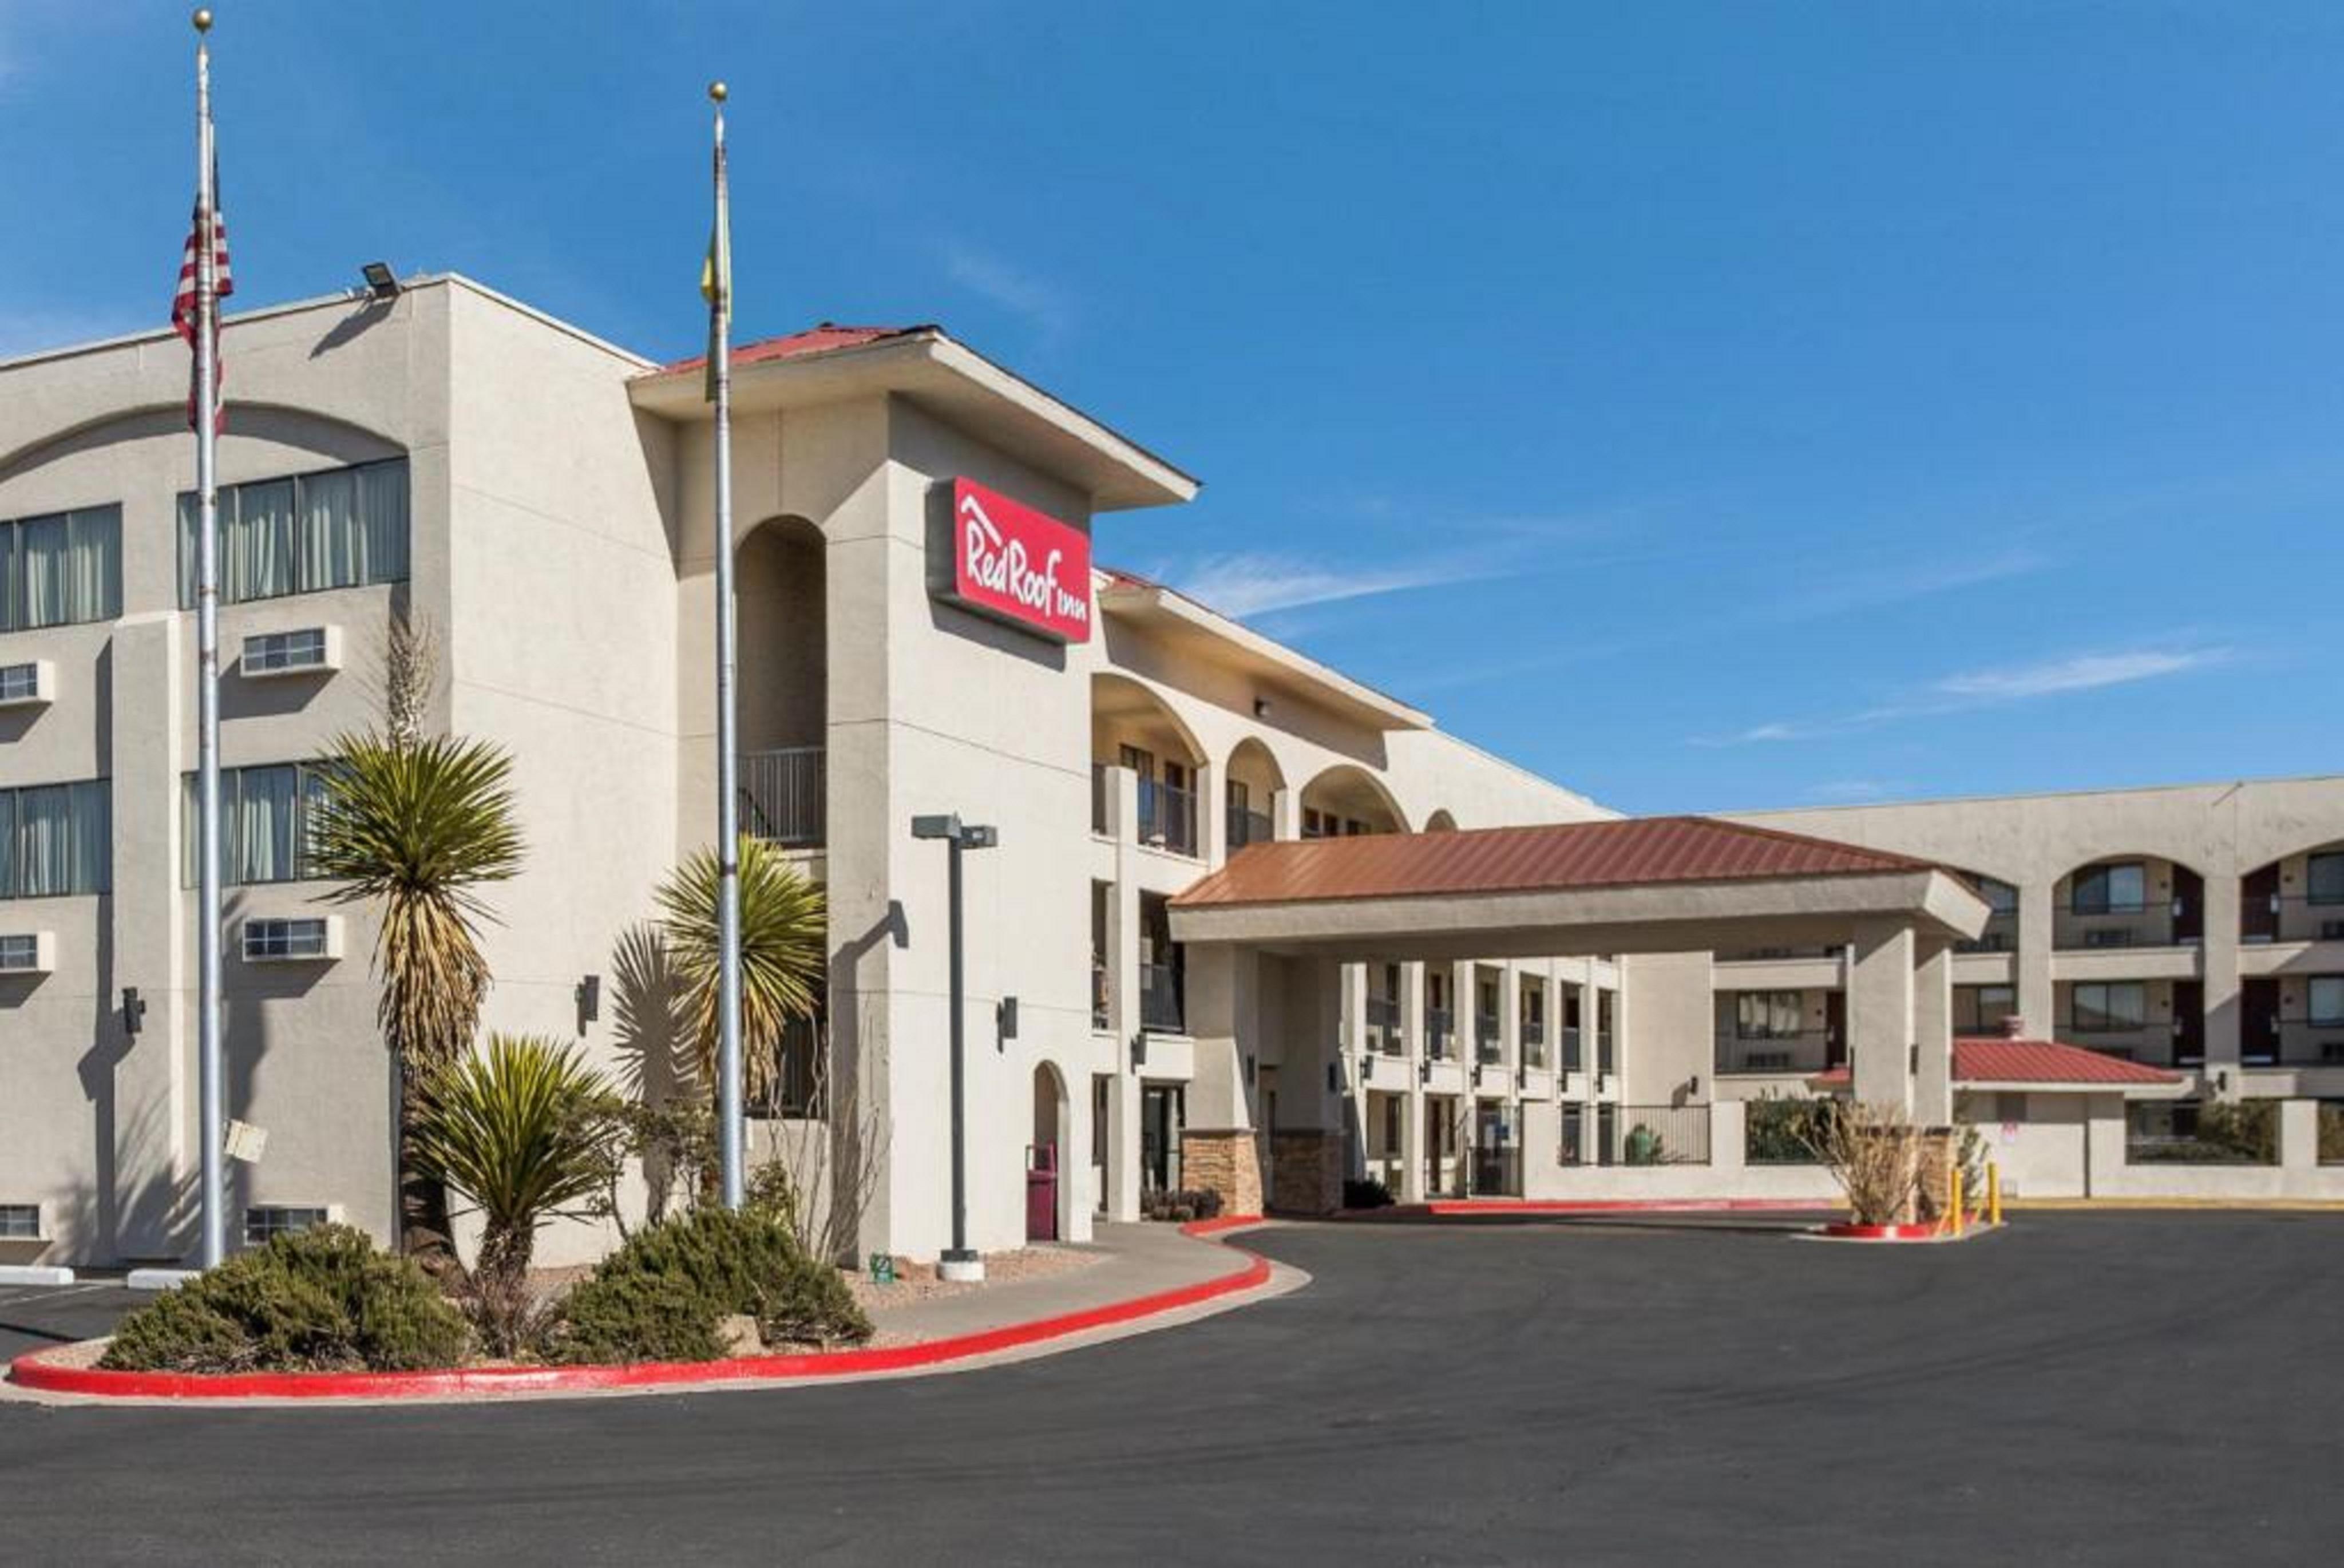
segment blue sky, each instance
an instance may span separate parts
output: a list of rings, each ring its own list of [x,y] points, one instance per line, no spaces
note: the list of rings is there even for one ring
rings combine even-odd
[[[1655,812],[2149,783],[2338,769],[2344,483],[2344,9],[2278,4],[1200,5],[958,4],[321,5],[223,0],[217,44],[224,185],[245,303],[338,288],[368,259],[463,271],[649,354],[691,353],[705,328],[693,288],[705,231],[704,80],[732,81],[741,333],[931,319],[1194,470],[1207,487],[1190,508],[1103,519],[1101,556],[1171,581],[1438,714],[1446,728],[1626,809]],[[0,0],[0,354],[161,321],[191,187],[184,5]]]

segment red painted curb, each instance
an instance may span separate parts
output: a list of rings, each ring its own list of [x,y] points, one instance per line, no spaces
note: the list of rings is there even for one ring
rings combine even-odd
[[[1952,1235],[1938,1222],[1907,1224],[1862,1225],[1847,1222],[1836,1222],[1820,1227],[1820,1234],[1836,1239],[1881,1241],[1908,1241],[1949,1239]]]
[[[1476,1214],[1639,1212],[1701,1213],[1705,1212],[1780,1212],[1836,1209],[1840,1205],[1833,1200],[1743,1199],[1490,1199],[1434,1200],[1420,1206],[1397,1206],[1393,1209],[1359,1211],[1362,1213],[1422,1212],[1437,1217],[1470,1217]]]
[[[1254,1227],[1266,1222],[1262,1215],[1233,1215],[1187,1222],[1179,1227],[1183,1235],[1197,1238],[1206,1238],[1234,1229]]]
[[[611,1366],[476,1368],[406,1372],[190,1374],[132,1372],[50,1365],[55,1350],[19,1358],[9,1366],[9,1381],[35,1391],[86,1395],[166,1399],[334,1398],[398,1399],[527,1392],[576,1392],[748,1381],[794,1381],[937,1366],[1157,1315],[1261,1286],[1271,1278],[1268,1259],[1249,1254],[1247,1265],[1217,1278],[1061,1315],[916,1344],[873,1349],[732,1359],[707,1362],[649,1362]],[[1184,1234],[1199,1235],[1259,1222],[1258,1217],[1231,1217],[1182,1227]]]

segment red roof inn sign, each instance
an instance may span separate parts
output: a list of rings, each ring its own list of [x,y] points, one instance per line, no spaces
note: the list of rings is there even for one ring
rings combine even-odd
[[[1061,643],[1087,642],[1091,632],[1091,544],[1087,533],[965,478],[955,478],[949,487],[950,515],[931,537],[931,591],[936,597],[1010,624],[1021,631]]]

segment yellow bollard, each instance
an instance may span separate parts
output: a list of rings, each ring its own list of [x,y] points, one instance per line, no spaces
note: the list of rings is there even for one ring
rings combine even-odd
[[[2001,1209],[2001,1198],[1998,1162],[1989,1162],[1987,1169],[1987,1224],[1997,1227],[2002,1223]]]
[[[1947,1173],[1948,1202],[1946,1208],[1950,1235],[1958,1238],[1964,1233],[1964,1207],[1963,1174],[1958,1161],[1949,1164]]]

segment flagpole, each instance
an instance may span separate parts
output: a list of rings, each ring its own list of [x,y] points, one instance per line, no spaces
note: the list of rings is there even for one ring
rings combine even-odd
[[[715,106],[713,169],[716,230],[712,241],[711,362],[713,393],[715,577],[717,649],[718,850],[719,861],[720,1155],[722,1202],[736,1210],[744,1201],[743,1128],[735,681],[737,654],[733,582],[730,410],[730,322],[729,207],[724,141],[725,84],[719,80],[708,88]]]
[[[209,11],[198,9],[192,19],[197,33],[198,231],[196,249],[196,389],[194,419],[197,432],[198,713],[198,1049],[201,1223],[200,1265],[208,1270],[223,1262],[226,1248],[221,1041],[221,874],[217,617],[217,254],[213,141],[207,36],[213,19]]]

